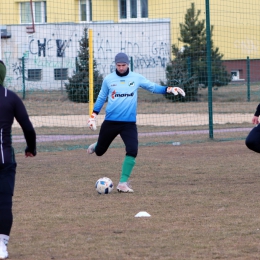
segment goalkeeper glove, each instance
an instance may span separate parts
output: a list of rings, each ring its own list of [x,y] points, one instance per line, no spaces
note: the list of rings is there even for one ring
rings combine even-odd
[[[186,94],[185,94],[184,90],[178,87],[168,87],[167,89],[167,93],[174,93],[172,94],[176,95],[180,94],[185,97]]]
[[[97,114],[93,112],[88,120],[88,124],[87,122],[89,128],[93,131],[95,131],[97,129],[96,122],[96,118]]]

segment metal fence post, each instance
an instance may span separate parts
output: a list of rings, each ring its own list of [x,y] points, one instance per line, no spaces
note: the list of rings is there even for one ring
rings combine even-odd
[[[22,60],[22,91],[23,93],[22,98],[25,99],[25,63],[24,59],[25,59],[23,55]]]
[[[209,0],[206,0],[206,27],[207,55],[207,64],[208,84],[208,102],[209,122],[209,138],[213,139],[213,114],[212,95],[212,79],[211,60],[211,37],[210,18],[210,13]]]
[[[248,56],[247,59],[247,101],[250,102],[250,60]]]
[[[191,57],[187,57],[187,64],[188,72],[188,76],[190,79],[192,74],[191,71]]]

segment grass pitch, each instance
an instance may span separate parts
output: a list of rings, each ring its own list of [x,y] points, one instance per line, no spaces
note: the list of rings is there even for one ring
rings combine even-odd
[[[26,158],[21,154],[16,154],[18,165],[13,207],[14,221],[8,249],[10,260],[41,260],[45,259],[64,260],[79,260],[114,259],[118,260],[147,259],[151,260],[222,259],[241,259],[246,260],[259,259],[260,252],[260,215],[259,198],[260,192],[259,155],[247,149],[242,140],[233,142],[211,142],[182,145],[178,146],[168,145],[149,147],[140,147],[136,165],[131,178],[135,194],[118,194],[115,188],[110,195],[98,195],[94,187],[96,180],[104,176],[111,178],[116,186],[119,179],[125,148],[112,148],[103,156],[87,155],[85,150],[80,150],[45,153],[40,153],[34,158]],[[151,214],[150,218],[134,218],[139,211],[145,211]]]

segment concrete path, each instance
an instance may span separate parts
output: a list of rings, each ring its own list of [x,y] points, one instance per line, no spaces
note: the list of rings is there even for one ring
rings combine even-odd
[[[208,125],[209,118],[208,114],[184,113],[186,114],[138,114],[137,119],[137,124],[140,125],[167,126],[195,126]],[[66,115],[64,116],[31,116],[30,118],[35,128],[36,127],[87,127],[88,115]],[[214,114],[213,119],[213,124],[242,123],[251,123],[252,114],[233,113],[231,114]],[[102,123],[104,119],[104,115],[98,115],[97,120],[98,126]],[[13,127],[20,127],[15,120]]]

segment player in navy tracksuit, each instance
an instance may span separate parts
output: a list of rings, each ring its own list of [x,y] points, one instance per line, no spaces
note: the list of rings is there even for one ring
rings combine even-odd
[[[24,105],[20,98],[13,92],[5,88],[3,85],[6,73],[6,68],[3,62],[0,60],[0,259],[5,259],[8,257],[7,246],[13,221],[12,206],[12,197],[14,192],[16,168],[16,164],[14,152],[12,145],[11,129],[15,118],[22,128],[26,140],[27,146],[25,150],[25,157],[32,157],[36,155],[36,133],[30,121]]]
[[[116,71],[106,76],[102,84],[102,86],[94,107],[92,115],[88,121],[88,125],[91,130],[96,130],[96,117],[102,108],[107,99],[108,99],[106,110],[106,114],[104,122],[102,123],[97,143],[90,145],[88,149],[88,153],[91,154],[95,152],[97,156],[102,156],[107,150],[111,143],[116,137],[118,135],[120,135],[126,147],[126,155],[122,166],[122,170],[120,180],[117,189],[120,192],[133,192],[127,182],[130,176],[135,163],[135,159],[138,152],[138,136],[136,124],[137,104],[137,96],[138,88],[140,87],[153,93],[161,94],[172,93],[176,95],[180,94],[185,96],[185,92],[180,87],[167,87],[158,85],[148,80],[140,74],[129,71],[129,61],[128,56],[124,53],[118,53],[115,57]]]
[[[259,104],[256,109],[256,111],[252,119],[252,123],[256,125],[250,132],[248,136],[247,137],[245,142],[247,147],[255,152],[260,153],[260,126],[259,122],[260,108],[260,104]]]

